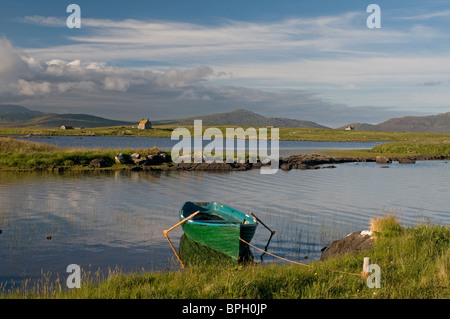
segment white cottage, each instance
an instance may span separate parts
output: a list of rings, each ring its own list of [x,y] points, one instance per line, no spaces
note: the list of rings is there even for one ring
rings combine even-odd
[[[151,123],[149,119],[146,120],[142,119],[142,120],[138,125],[138,129],[150,129],[152,128]]]

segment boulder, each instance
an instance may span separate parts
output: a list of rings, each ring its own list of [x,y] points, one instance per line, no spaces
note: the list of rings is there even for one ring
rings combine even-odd
[[[147,157],[148,161],[148,165],[156,165],[164,163],[168,161],[169,160],[167,154],[165,153],[159,153],[157,154],[148,155]]]
[[[257,162],[252,164],[252,168],[256,168],[254,169],[259,168],[260,168],[264,165],[259,161]]]
[[[293,164],[291,163],[283,163],[285,164],[281,164],[280,167],[281,170],[288,171],[292,169]]]
[[[133,153],[130,157],[131,161],[136,165],[140,166],[141,165],[146,165],[148,161],[149,160],[145,157],[141,157],[140,154],[137,153]]]
[[[90,168],[101,168],[109,166],[107,161],[103,158],[99,158],[92,160],[89,165]]]
[[[411,164],[415,163],[415,159],[410,157],[406,157],[404,158],[400,158],[399,157],[398,162],[403,164],[405,163],[409,163]]]
[[[249,163],[236,163],[231,165],[234,171],[244,171],[248,170],[252,168],[252,165]],[[230,165],[226,164],[224,165],[228,166]]]
[[[384,164],[393,162],[391,161],[393,160],[385,156],[376,156],[376,163],[382,163]]]
[[[125,156],[121,153],[118,153],[115,157],[114,159],[116,164],[125,164],[126,162]]]
[[[139,159],[135,159],[133,160],[135,165],[139,165],[137,166],[143,165],[147,165],[148,161],[148,159],[146,158],[137,158]]]
[[[328,246],[322,249],[322,254],[320,258],[321,261],[331,258],[338,257],[344,254],[358,253],[364,250],[371,248],[374,242],[374,238],[371,231],[359,231],[359,232],[355,232],[348,235],[345,238],[334,241]]]

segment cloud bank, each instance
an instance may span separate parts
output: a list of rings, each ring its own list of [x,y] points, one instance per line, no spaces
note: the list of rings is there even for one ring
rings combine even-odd
[[[266,116],[288,117],[312,121],[335,127],[354,121],[376,123],[391,117],[422,112],[429,114],[448,107],[448,90],[450,62],[447,52],[448,34],[416,22],[403,28],[393,29],[383,28],[373,33],[365,27],[365,12],[350,12],[336,16],[299,18],[263,23],[222,20],[215,25],[204,25],[167,21],[115,20],[82,18],[82,28],[68,36],[69,42],[38,48],[15,48],[6,38],[0,39],[0,102],[20,101],[29,106],[37,106],[46,111],[73,111],[126,119],[146,117],[161,119],[230,111],[239,108],[245,108]],[[22,23],[31,23],[43,28],[65,28],[65,18],[30,16],[22,19]],[[430,53],[424,49],[428,43],[443,43]],[[411,46],[420,47],[409,52]]]

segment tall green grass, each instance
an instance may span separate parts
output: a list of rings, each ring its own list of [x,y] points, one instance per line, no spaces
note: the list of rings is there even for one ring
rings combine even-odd
[[[43,293],[17,290],[4,293],[2,297],[11,298],[161,298],[169,299],[192,298],[216,299],[221,298],[276,299],[311,298],[366,298],[403,299],[450,298],[450,280],[449,276],[450,262],[450,226],[432,225],[426,223],[406,228],[401,226],[394,220],[378,221],[378,230],[373,248],[358,254],[349,254],[322,262],[312,262],[309,267],[292,264],[249,265],[243,266],[216,263],[210,264],[200,262],[179,271],[124,274],[120,272],[111,273],[109,278],[100,282],[90,281],[83,281],[80,289],[67,290],[58,288],[51,292],[47,288]],[[365,279],[356,275],[362,271],[363,259],[366,255],[381,268],[381,288],[369,288]],[[352,274],[334,272],[335,270],[344,271]]]

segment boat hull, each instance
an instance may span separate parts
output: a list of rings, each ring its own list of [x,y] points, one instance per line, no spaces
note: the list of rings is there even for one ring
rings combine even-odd
[[[201,212],[192,219],[182,224],[183,232],[192,240],[202,245],[217,251],[238,260],[243,253],[248,251],[248,246],[239,240],[241,238],[247,242],[251,241],[255,233],[257,225],[256,221],[251,217],[243,213],[216,202],[200,203],[186,202],[180,211],[180,220],[185,218],[197,211]]]

